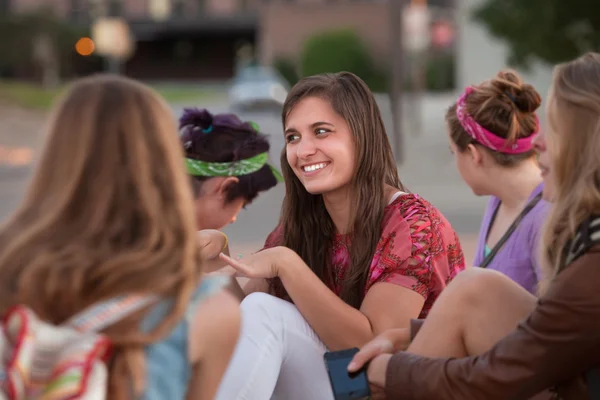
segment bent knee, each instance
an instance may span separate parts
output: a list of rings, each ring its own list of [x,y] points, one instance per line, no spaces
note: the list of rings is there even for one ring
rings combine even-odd
[[[462,271],[454,278],[453,282],[456,281],[463,285],[484,284],[498,284],[498,280],[503,280],[507,277],[505,275],[497,271],[484,268],[476,267],[472,267],[466,269]]]
[[[242,300],[241,305],[242,309],[249,309],[259,307],[270,306],[274,306],[277,301],[281,301],[280,299],[272,295],[262,292],[254,292],[249,294]]]
[[[493,281],[497,278],[494,270],[493,271],[477,267],[471,267],[460,272],[450,283],[446,290],[450,289],[454,298],[469,302],[477,301],[478,297],[482,296],[488,286],[494,284]]]
[[[259,315],[263,317],[271,317],[294,307],[291,303],[269,294],[261,292],[254,292],[245,297],[240,306],[243,314],[246,315]]]
[[[471,301],[478,303],[484,299],[488,299],[494,296],[529,295],[529,293],[508,277],[500,272],[483,268],[473,267],[460,272],[453,281],[454,286],[454,290],[458,290],[462,293],[463,297]]]

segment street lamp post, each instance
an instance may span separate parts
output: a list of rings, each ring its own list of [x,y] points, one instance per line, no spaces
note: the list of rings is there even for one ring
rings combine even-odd
[[[153,20],[158,22],[159,21],[161,22],[169,18],[172,12],[172,2],[169,0],[149,0],[149,6],[150,14]]]
[[[98,18],[92,27],[92,37],[95,44],[96,52],[100,55],[105,57],[107,70],[112,73],[119,74],[122,62],[131,56],[134,50],[134,41],[131,35],[127,22],[121,18],[112,18]]]
[[[411,128],[412,133],[417,136],[422,132],[422,109],[423,95],[426,86],[425,77],[427,51],[430,44],[430,23],[431,17],[429,8],[426,0],[410,0],[410,6],[403,11],[404,41],[403,45],[410,56],[410,73],[412,80],[412,87],[411,100],[409,104],[412,108],[410,112]]]
[[[390,12],[391,50],[392,60],[390,67],[391,84],[389,90],[390,104],[391,108],[394,134],[393,137],[393,143],[394,154],[397,164],[403,165],[405,152],[404,147],[402,99],[404,70],[403,61],[403,12],[405,0],[390,0]]]
[[[114,6],[120,3],[114,4],[109,8],[109,2],[98,0],[90,0],[90,6],[89,11],[92,22],[92,29],[91,35],[95,45],[95,52],[104,58],[106,70],[111,73],[118,74],[121,72],[121,64],[132,55],[134,51],[135,43],[125,19],[121,17],[121,13],[120,9],[115,10]]]

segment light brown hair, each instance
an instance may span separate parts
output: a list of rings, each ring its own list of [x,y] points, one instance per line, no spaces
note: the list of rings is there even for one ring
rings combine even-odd
[[[371,261],[381,234],[381,225],[387,200],[384,193],[385,183],[404,191],[376,100],[366,84],[356,75],[346,72],[324,74],[304,78],[291,89],[283,108],[282,121],[285,127],[288,115],[299,102],[308,97],[318,97],[329,102],[336,113],[343,117],[350,129],[356,150],[356,169],[352,184],[352,199],[350,223],[350,266],[344,279],[341,297],[346,303],[358,308],[363,297]],[[322,281],[331,284],[333,279],[329,257],[333,238],[336,232],[334,225],[325,207],[322,196],[316,196],[308,193],[287,162],[287,155],[284,147],[281,157],[282,172],[285,178],[286,190],[281,216],[284,239],[283,245],[296,251]]]
[[[109,398],[114,399],[130,398],[131,381],[141,383],[143,370],[143,347],[165,335],[181,318],[200,276],[192,198],[174,119],[167,105],[150,89],[129,79],[100,75],[76,81],[56,109],[48,126],[46,142],[21,206],[0,230],[0,313],[17,304],[29,305],[43,320],[60,323],[94,303],[123,294],[141,293],[173,298],[173,310],[152,332],[140,332],[141,313],[118,323],[106,331],[115,346],[116,353],[110,363]]]
[[[544,235],[544,247],[549,265],[556,274],[564,265],[564,252],[568,243],[575,235],[578,226],[589,217],[600,213],[600,53],[588,53],[573,61],[555,67],[549,107],[548,119],[550,127],[547,136],[554,190],[553,197],[553,206],[549,215]]]
[[[538,92],[531,85],[524,83],[517,73],[513,71],[507,70],[499,72],[495,78],[474,87],[474,91],[466,98],[466,111],[480,125],[496,135],[512,143],[518,139],[531,136],[536,130],[537,126],[535,112],[541,104],[541,98]],[[470,144],[479,146],[492,155],[493,159],[500,165],[508,167],[515,165],[521,161],[531,158],[535,154],[534,150],[519,154],[507,154],[492,150],[481,145],[465,131],[456,116],[456,102],[448,110],[446,114],[446,120],[451,139],[460,151],[465,151]]]

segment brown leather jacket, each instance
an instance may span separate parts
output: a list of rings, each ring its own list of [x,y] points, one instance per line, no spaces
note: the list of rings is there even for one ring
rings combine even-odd
[[[539,299],[536,309],[514,331],[482,355],[459,359],[437,359],[427,358],[404,352],[397,353],[391,358],[386,375],[386,394],[389,399],[429,399],[433,400],[476,399],[488,400],[527,399],[549,388],[556,388],[561,399],[568,400],[589,399],[583,375],[587,370],[600,366],[600,247],[595,246],[558,274],[545,296]]]

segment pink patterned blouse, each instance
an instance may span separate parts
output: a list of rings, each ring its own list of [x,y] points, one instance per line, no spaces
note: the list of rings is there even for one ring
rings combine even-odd
[[[425,298],[425,304],[418,318],[425,318],[440,293],[453,277],[465,268],[465,261],[458,237],[449,223],[437,209],[416,194],[404,194],[392,201],[385,209],[382,225],[382,233],[370,266],[371,273],[365,289],[365,294],[375,283],[386,282],[395,284],[417,292]],[[345,236],[338,234],[333,238],[332,255],[332,267],[334,271],[335,281],[329,288],[340,296],[344,276],[349,266],[349,253]],[[282,226],[278,226],[268,237],[264,248],[274,247],[282,243]],[[271,280],[270,284],[273,295],[291,301],[281,284],[275,284],[276,280]]]

